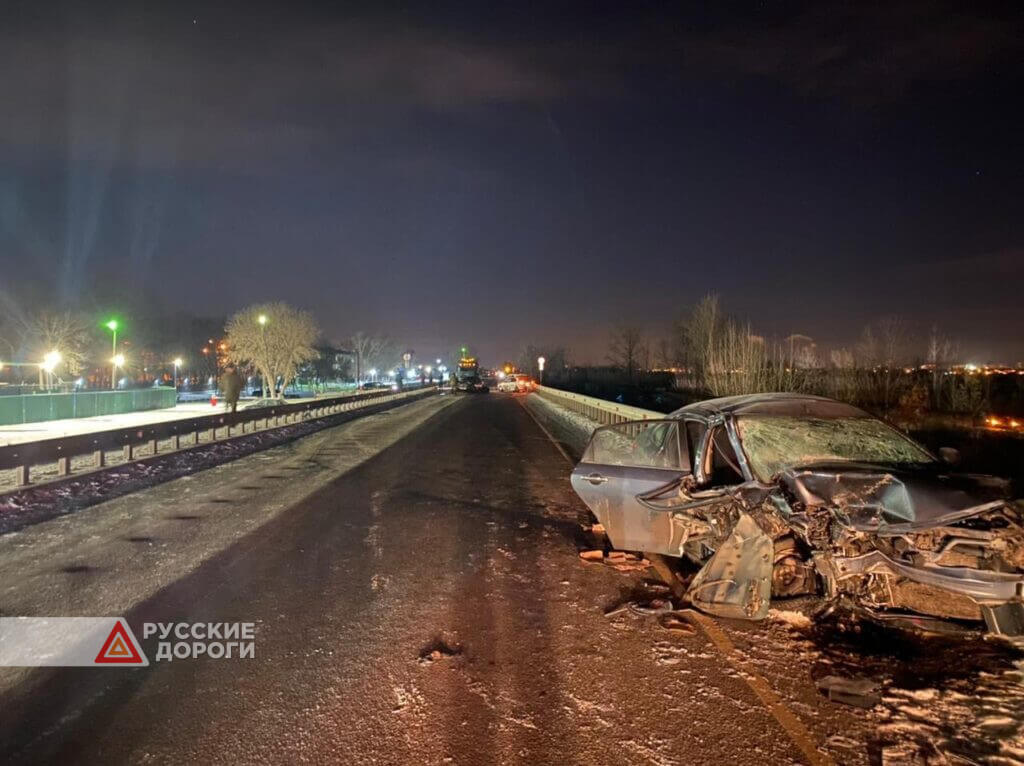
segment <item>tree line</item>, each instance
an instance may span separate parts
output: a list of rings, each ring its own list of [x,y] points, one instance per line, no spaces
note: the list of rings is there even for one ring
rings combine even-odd
[[[225,319],[197,317],[186,314],[126,316],[118,321],[117,353],[123,354],[125,376],[140,382],[171,378],[175,359],[183,361],[179,375],[204,381],[221,373],[229,363],[264,380],[265,396],[278,397],[298,376],[319,382],[350,379],[362,380],[370,368],[390,369],[400,362],[398,347],[389,337],[358,331],[338,343],[327,340],[311,313],[278,301],[249,305]],[[110,382],[113,335],[102,319],[106,314],[44,308],[32,311],[0,312],[0,369],[8,381],[43,380],[42,360],[56,350],[61,358],[55,373],[59,379],[82,377],[99,386]]]
[[[718,295],[709,294],[688,309],[665,332],[653,337],[638,326],[627,322],[613,328],[607,341],[604,385],[613,374],[622,385],[664,384],[688,393],[693,399],[775,391],[809,393],[831,397],[880,412],[933,410],[978,415],[987,408],[992,397],[992,378],[981,375],[948,374],[950,367],[959,361],[959,343],[933,326],[923,337],[913,332],[910,323],[896,315],[878,317],[867,323],[855,343],[823,351],[810,336],[796,333],[780,338],[769,338],[749,322],[727,314]],[[1016,389],[1005,394],[1015,401],[1024,398],[1020,376],[1012,376],[1015,380],[1003,383]]]

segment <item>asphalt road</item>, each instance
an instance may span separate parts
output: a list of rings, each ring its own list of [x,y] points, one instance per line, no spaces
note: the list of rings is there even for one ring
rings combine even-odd
[[[61,587],[0,592],[0,614],[54,614],[64,599],[76,614],[116,614],[118,582],[140,600],[125,596],[125,615],[138,634],[143,621],[256,622],[255,659],[155,661],[148,669],[37,669],[0,694],[0,760],[75,763],[587,763],[865,763],[878,756],[878,715],[828,702],[815,690],[811,670],[828,653],[819,640],[779,618],[757,626],[721,622],[691,635],[669,633],[654,620],[628,612],[604,615],[639,590],[644,573],[623,573],[578,559],[588,514],[568,486],[569,465],[518,397],[491,396],[437,397],[309,437],[313,445],[261,456],[260,472],[241,476],[191,477],[194,510],[148,537],[164,543],[145,552],[149,559],[118,553],[99,568],[37,574],[39,584],[58,577]],[[99,560],[106,544],[124,551],[124,532],[102,527],[103,504],[69,522]],[[147,569],[160,569],[204,539],[209,550],[158,590],[132,587]],[[148,513],[179,491],[178,481],[131,495],[133,530],[144,529]],[[255,519],[242,535],[222,537],[213,514]],[[270,488],[290,460],[305,493]],[[358,441],[366,455],[335,469],[331,461]],[[89,601],[103,598],[104,611],[89,611]],[[173,537],[181,525],[191,530],[187,539]],[[153,661],[154,640],[141,642]]]

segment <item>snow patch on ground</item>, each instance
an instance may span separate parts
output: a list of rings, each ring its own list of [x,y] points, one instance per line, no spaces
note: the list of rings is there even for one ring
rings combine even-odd
[[[811,619],[806,615],[800,612],[773,608],[769,610],[768,618],[797,629],[803,630],[811,627],[812,623]]]

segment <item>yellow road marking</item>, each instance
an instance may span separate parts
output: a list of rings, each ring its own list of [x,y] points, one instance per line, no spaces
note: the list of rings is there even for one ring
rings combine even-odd
[[[835,766],[835,762],[817,749],[814,737],[794,713],[787,708],[782,700],[771,688],[767,680],[744,663],[742,657],[728,636],[715,620],[693,609],[684,609],[683,613],[701,628],[718,651],[735,670],[763,704],[769,713],[783,729],[812,766]],[[668,584],[677,598],[683,597],[684,589],[663,557],[657,554],[647,554],[653,567],[661,579]]]
[[[835,766],[835,762],[817,749],[813,736],[795,714],[788,708],[763,677],[745,665],[735,646],[727,635],[713,619],[693,609],[686,609],[684,613],[698,624],[723,656],[740,674],[743,679],[764,705],[772,716],[786,732],[812,766]]]

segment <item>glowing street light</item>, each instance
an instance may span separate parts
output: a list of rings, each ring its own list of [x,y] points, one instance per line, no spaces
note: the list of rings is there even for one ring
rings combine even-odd
[[[537,360],[539,371],[539,381],[542,386],[543,383],[543,376],[545,361],[546,361],[544,356],[539,356]]]
[[[261,329],[261,343],[264,357],[266,357],[267,353],[265,333],[265,329],[268,319],[267,315],[262,313],[257,317],[257,321]],[[263,396],[266,397],[268,389],[266,376],[261,375],[261,391]]]
[[[117,388],[116,374],[117,368],[123,368],[126,360],[124,354],[115,354],[111,360],[112,366],[112,378],[114,381],[114,388]],[[125,382],[123,379],[121,383]]]
[[[117,332],[119,325],[117,318],[112,318],[106,322],[105,325],[112,333],[112,357],[116,359],[118,355],[117,352]],[[117,386],[116,381],[116,364],[113,365],[111,376],[112,389],[116,389]]]
[[[60,352],[54,350],[44,355],[43,362],[41,366],[47,373],[53,373],[53,372],[59,364],[62,359]]]
[[[52,388],[53,382],[53,372],[59,364],[62,358],[61,354],[57,351],[53,350],[44,355],[43,361],[39,366],[41,371],[45,371],[47,388]],[[42,383],[42,378],[39,382]]]
[[[177,392],[178,380],[178,369],[182,366],[183,362],[182,357],[176,357],[173,361],[174,370],[173,381],[175,391]]]

